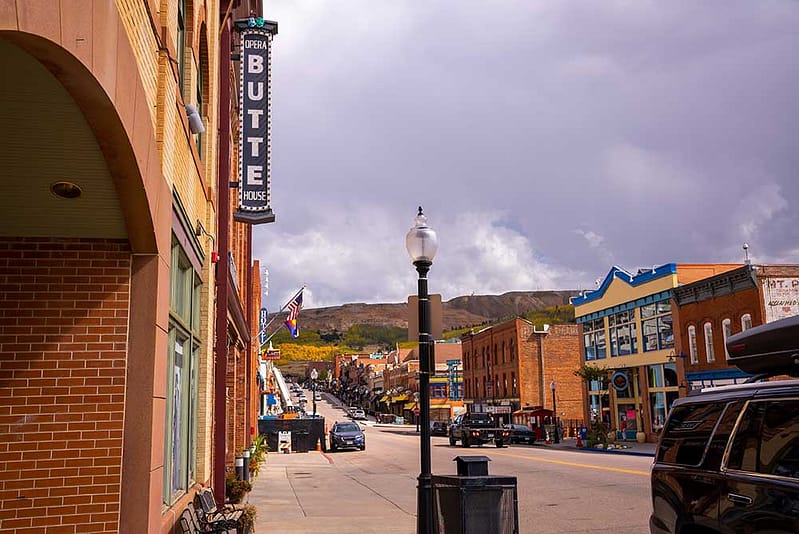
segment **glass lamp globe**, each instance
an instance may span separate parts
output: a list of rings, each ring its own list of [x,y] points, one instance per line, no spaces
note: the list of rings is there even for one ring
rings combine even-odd
[[[431,263],[438,249],[438,240],[435,231],[427,225],[427,220],[423,213],[421,205],[413,225],[406,236],[406,248],[414,264],[420,261]]]

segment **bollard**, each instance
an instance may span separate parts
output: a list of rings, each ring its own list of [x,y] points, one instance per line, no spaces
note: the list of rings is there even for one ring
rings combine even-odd
[[[243,452],[243,480],[244,480],[249,482],[250,478],[249,463],[250,465],[250,450],[246,448]]]
[[[244,462],[243,457],[237,456],[235,459],[235,468],[236,476],[238,480],[244,480],[244,476],[243,469]]]

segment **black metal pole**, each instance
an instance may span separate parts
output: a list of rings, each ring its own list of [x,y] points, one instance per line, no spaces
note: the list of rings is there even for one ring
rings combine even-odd
[[[316,382],[317,381],[313,380],[312,385],[313,405],[313,415],[314,419],[317,415],[316,398]]]
[[[427,281],[427,274],[433,262],[420,260],[413,263],[419,273],[418,286],[419,346],[420,370],[419,386],[420,402],[420,473],[418,478],[417,511],[417,534],[432,534],[433,528],[431,457],[431,449],[429,411],[429,380],[432,367],[431,356],[431,330],[430,309]]]
[[[558,421],[556,403],[556,388],[552,387],[553,397],[553,412],[554,434],[554,438],[553,443],[557,444],[561,441],[559,440]]]

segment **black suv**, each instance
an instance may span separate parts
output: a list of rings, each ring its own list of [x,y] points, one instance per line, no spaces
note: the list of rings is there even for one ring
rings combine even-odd
[[[728,338],[727,345],[730,360],[743,371],[754,375],[749,383],[705,389],[675,401],[664,427],[651,475],[653,510],[650,520],[650,533],[799,533],[799,380],[753,381],[772,376],[784,375],[799,376],[799,317],[792,317],[754,328]]]

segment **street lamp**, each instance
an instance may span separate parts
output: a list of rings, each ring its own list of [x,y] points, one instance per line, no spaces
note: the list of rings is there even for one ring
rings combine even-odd
[[[553,401],[553,413],[554,433],[554,437],[553,441],[556,445],[560,442],[559,438],[559,434],[557,418],[556,395],[556,383],[554,379],[550,383],[550,387],[552,391]]]
[[[313,407],[313,417],[315,418],[317,417],[316,396],[316,381],[318,377],[318,372],[316,368],[313,368],[311,371],[310,376],[312,380]]]
[[[420,405],[420,473],[418,478],[417,495],[417,534],[432,534],[433,529],[430,425],[429,418],[429,378],[432,367],[431,356],[431,327],[430,308],[427,281],[427,275],[438,247],[438,240],[435,232],[428,226],[421,205],[413,226],[406,235],[406,248],[418,273],[418,318],[420,375],[419,379]]]

